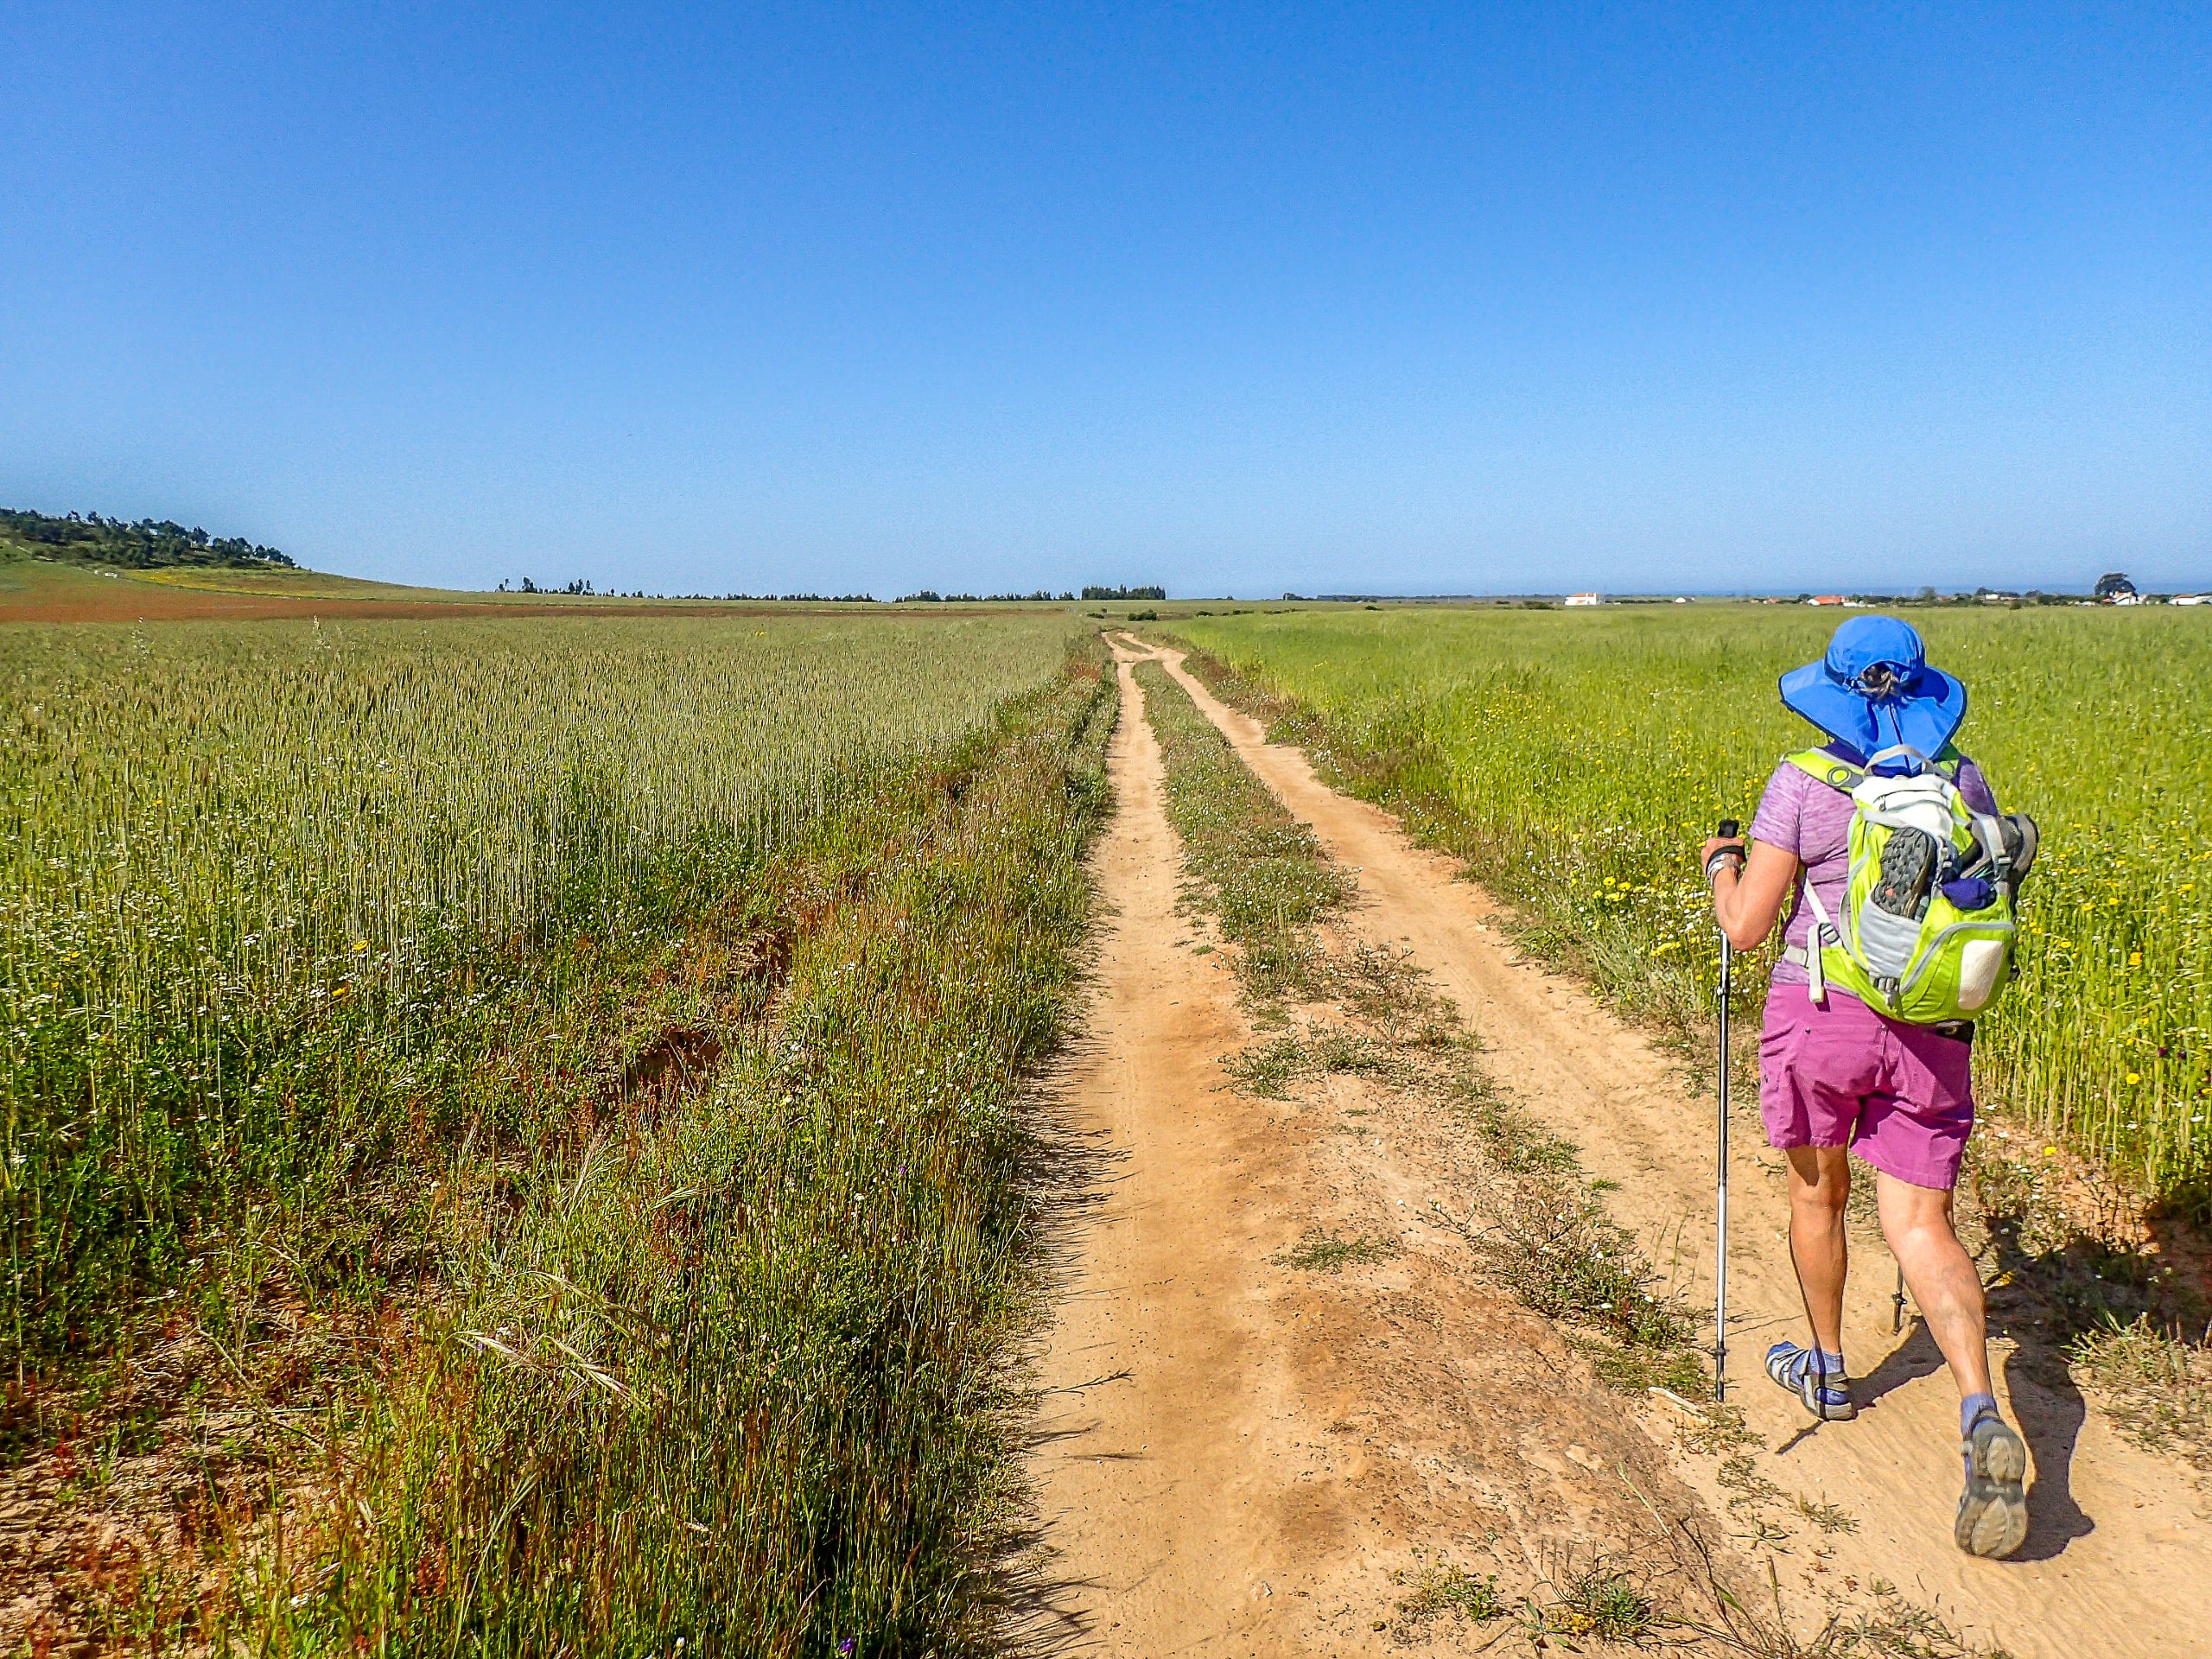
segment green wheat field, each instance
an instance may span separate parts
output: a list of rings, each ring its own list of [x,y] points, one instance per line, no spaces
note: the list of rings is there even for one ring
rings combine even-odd
[[[1079,859],[1103,810],[1113,683],[1081,619],[1058,611],[931,620],[834,617],[19,628],[1,632],[4,1065],[8,1440],[67,1472],[57,1512],[97,1514],[150,1478],[167,1483],[175,1533],[124,1571],[82,1553],[55,1564],[102,1643],[283,1653],[699,1649],[827,1653],[860,1630],[897,1649],[970,1651],[990,1601],[978,1579],[1012,1525],[1004,1355],[1033,1299],[1033,1135],[1016,1104],[1026,1076],[1057,1041],[1089,903]]]

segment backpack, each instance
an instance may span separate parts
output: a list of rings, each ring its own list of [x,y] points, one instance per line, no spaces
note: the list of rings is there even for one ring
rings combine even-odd
[[[1925,1026],[1972,1020],[1988,1011],[2012,976],[2018,887],[2035,854],[2036,827],[2024,814],[2001,817],[1974,811],[1955,783],[1962,757],[1947,744],[1942,754],[1910,775],[1879,775],[1870,768],[1899,752],[1888,751],[1861,769],[1821,749],[1789,754],[1784,761],[1852,797],[1847,874],[1841,917],[1831,918],[1808,880],[1804,893],[1815,918],[1808,950],[1785,952],[1808,969],[1811,1000],[1822,1004],[1830,982],[1893,1019]]]

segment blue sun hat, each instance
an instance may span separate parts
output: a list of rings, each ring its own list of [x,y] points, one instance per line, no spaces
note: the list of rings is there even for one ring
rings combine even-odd
[[[1852,618],[1836,630],[1824,658],[1782,675],[1778,686],[1783,704],[1848,747],[1874,772],[1915,772],[1940,754],[1961,723],[1967,710],[1967,690],[1958,679],[1927,664],[1923,641],[1916,630],[1902,620],[1878,614]]]

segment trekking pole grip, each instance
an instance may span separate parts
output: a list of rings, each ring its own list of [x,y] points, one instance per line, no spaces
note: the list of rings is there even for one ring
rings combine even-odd
[[[1740,848],[1720,848],[1713,850],[1706,860],[1704,873],[1706,880],[1709,883],[1715,870],[1727,864],[1732,864],[1740,877],[1745,861]],[[1717,838],[1728,841],[1737,840],[1740,832],[1738,820],[1724,819],[1719,823],[1716,832]]]

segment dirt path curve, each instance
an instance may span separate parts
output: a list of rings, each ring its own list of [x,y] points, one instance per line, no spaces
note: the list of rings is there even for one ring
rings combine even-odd
[[[1787,1220],[1780,1168],[1747,1110],[1737,1124],[1730,1278],[1730,1351],[1734,1393],[1795,1489],[1840,1505],[1859,1522],[1821,1567],[1834,1578],[1890,1580],[1978,1639],[2031,1656],[2212,1655],[2212,1529],[2186,1472],[2125,1442],[2057,1376],[2038,1382],[2001,1338],[1993,1348],[2000,1385],[2034,1452],[2033,1530],[2020,1556],[2004,1563],[1978,1561],[1955,1550],[1948,1533],[1959,1480],[1955,1387],[1929,1341],[1912,1325],[1902,1339],[1889,1333],[1890,1259],[1878,1243],[1861,1244],[1847,1319],[1847,1350],[1877,1402],[1854,1423],[1814,1427],[1758,1370],[1767,1344],[1796,1332],[1801,1306],[1781,1240]],[[1329,789],[1298,750],[1267,744],[1256,721],[1220,703],[1167,652],[1168,669],[1292,812],[1310,824],[1334,856],[1361,872],[1361,926],[1410,947],[1484,1041],[1486,1066],[1529,1110],[1582,1147],[1591,1173],[1621,1184],[1608,1201],[1661,1262],[1680,1262],[1679,1287],[1709,1304],[1713,1243],[1710,1109],[1688,1099],[1669,1060],[1570,982],[1522,963],[1491,920],[1497,907],[1446,858],[1415,846],[1389,815]],[[1807,1595],[1817,1581],[1809,1569],[1789,1589]]]
[[[1105,913],[1088,1039],[1059,1091],[1065,1121],[1094,1144],[1101,1174],[1068,1239],[1063,1300],[1039,1367],[1046,1394],[1033,1452],[1049,1590],[1028,1633],[1040,1649],[1077,1654],[1292,1656],[1459,1651],[1449,1618],[1407,1621],[1393,1577],[1447,1560],[1522,1586],[1560,1549],[1616,1547],[1649,1517],[1628,1481],[1676,1515],[1700,1509],[1607,1395],[1560,1378],[1578,1370],[1553,1331],[1470,1273],[1465,1240],[1411,1219],[1451,1179],[1438,1147],[1356,1078],[1305,1104],[1255,1100],[1228,1090],[1219,1059],[1249,1039],[1234,981],[1200,924],[1178,912],[1181,849],[1165,816],[1160,757],[1126,652],[1119,654],[1122,711],[1109,756],[1118,808],[1093,866]],[[1389,1259],[1327,1274],[1282,1266],[1281,1253],[1316,1225],[1392,1242]]]

